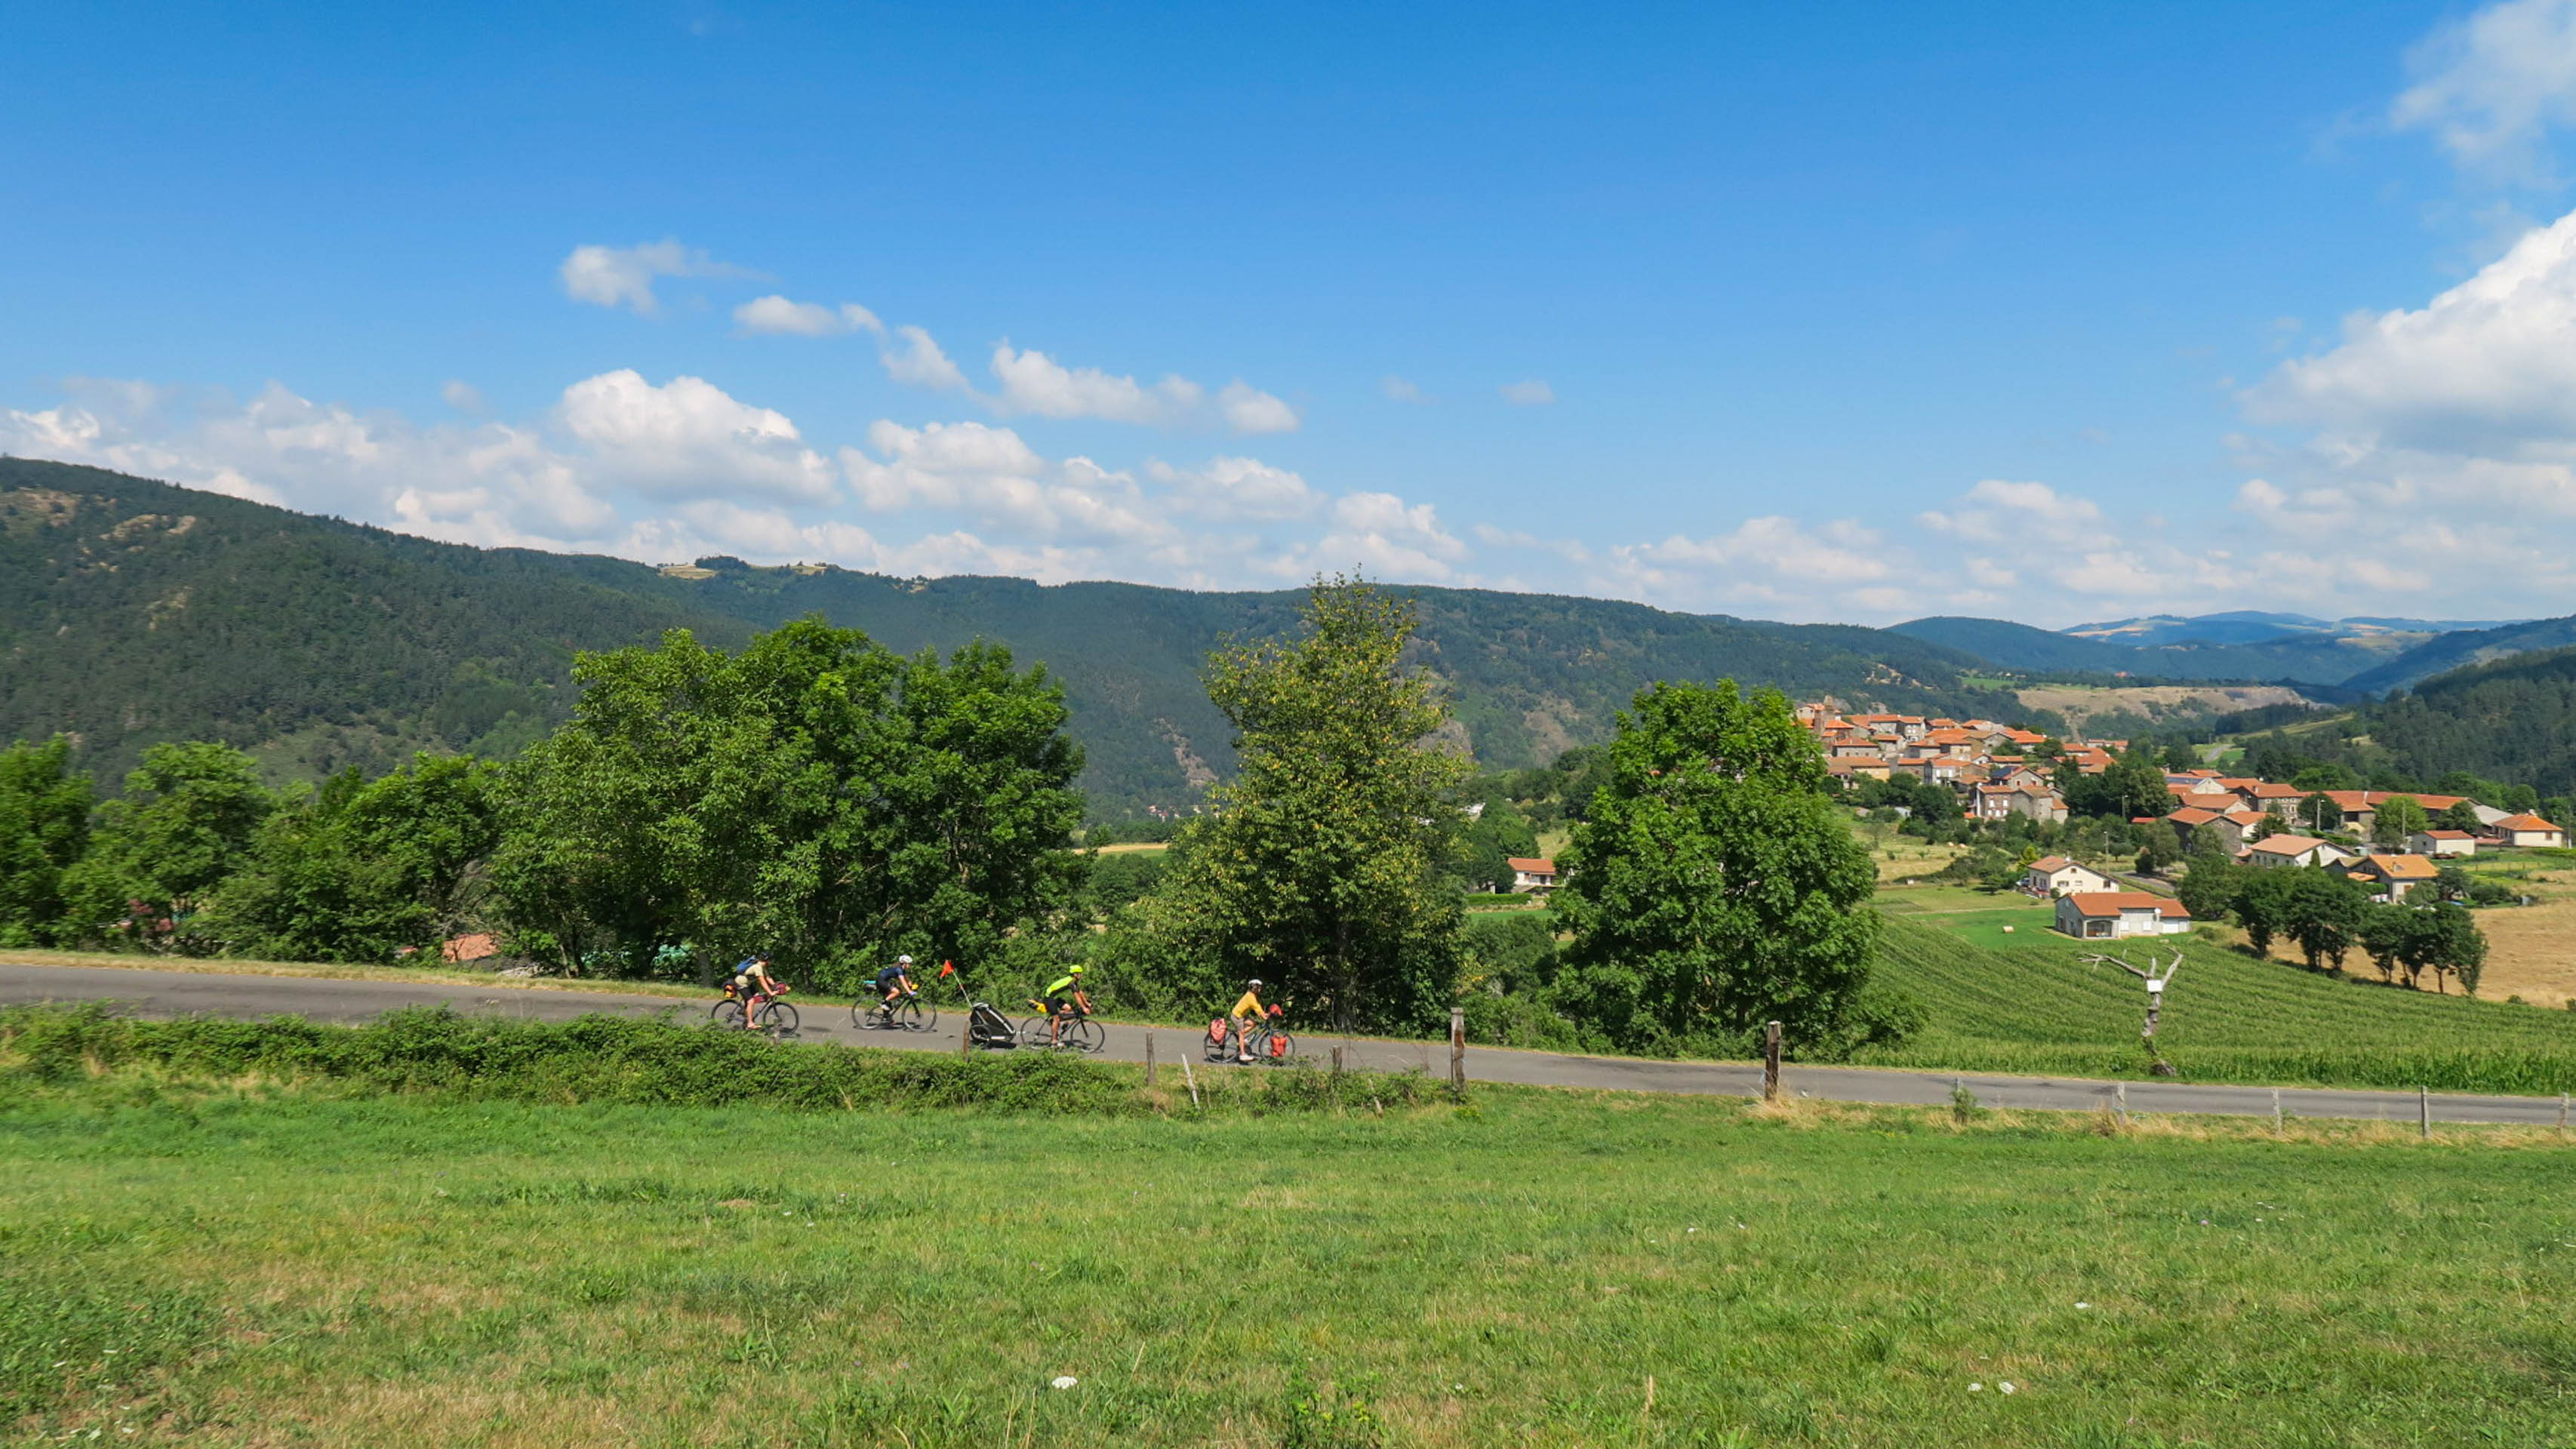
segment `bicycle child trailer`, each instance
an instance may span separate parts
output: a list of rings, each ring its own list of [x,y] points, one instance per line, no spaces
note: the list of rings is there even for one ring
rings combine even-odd
[[[969,1042],[976,1047],[990,1050],[1013,1049],[1018,1044],[1018,1032],[1014,1025],[990,1004],[978,1001],[972,1004],[968,1015],[967,1033]]]

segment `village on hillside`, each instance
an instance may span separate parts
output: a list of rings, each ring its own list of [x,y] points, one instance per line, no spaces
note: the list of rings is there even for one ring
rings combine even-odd
[[[2313,790],[2206,768],[2166,772],[2167,812],[2130,818],[2140,829],[2170,828],[2175,856],[2216,852],[2250,868],[2304,866],[2329,868],[2362,884],[2376,901],[2399,901],[2437,879],[2442,861],[2489,851],[2567,846],[2567,830],[2535,814],[2507,812],[2462,796],[2373,790]],[[1902,778],[1950,788],[1967,820],[2064,824],[2068,819],[2067,781],[2108,772],[2130,742],[2116,739],[2063,740],[1992,721],[1891,714],[1845,714],[1825,701],[1799,704],[1798,719],[1819,739],[1830,777],[1845,783]],[[2122,888],[2111,874],[2056,854],[2028,862],[2019,888],[2056,905],[2056,929],[2084,940],[2179,933],[2194,924],[2181,902],[2161,892]]]

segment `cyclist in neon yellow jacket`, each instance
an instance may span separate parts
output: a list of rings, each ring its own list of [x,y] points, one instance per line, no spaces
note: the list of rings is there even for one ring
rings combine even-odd
[[[1088,1016],[1093,1010],[1093,1005],[1083,988],[1084,966],[1077,964],[1068,968],[1068,972],[1046,987],[1044,1004],[1049,1017],[1050,1045],[1060,1045],[1064,1022],[1075,1015]]]

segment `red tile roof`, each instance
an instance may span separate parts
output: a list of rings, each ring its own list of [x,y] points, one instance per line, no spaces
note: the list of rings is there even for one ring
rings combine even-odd
[[[2178,901],[2144,892],[2103,892],[2071,894],[2060,899],[2074,905],[2078,914],[2086,916],[2118,916],[2123,910],[2153,908],[2166,918],[2191,919],[2190,914]]]

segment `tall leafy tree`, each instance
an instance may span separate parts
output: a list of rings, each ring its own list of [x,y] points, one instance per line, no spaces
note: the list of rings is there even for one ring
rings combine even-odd
[[[1669,1049],[1697,1043],[1733,1045],[1766,1019],[1781,1019],[1792,1042],[1821,1047],[1847,1038],[1871,958],[1876,917],[1864,908],[1876,885],[1873,864],[1828,801],[1821,752],[1777,690],[1742,695],[1731,680],[1713,686],[1660,683],[1638,695],[1610,747],[1611,773],[1573,837],[1557,909],[1573,933],[1558,993],[1622,1045]]]
[[[2250,869],[2239,879],[2231,904],[2235,917],[2247,936],[2249,944],[2258,957],[2268,957],[2275,936],[2285,931],[2288,919],[2288,895],[2292,887],[2291,871],[2279,868]]]
[[[1448,718],[1437,681],[1400,662],[1418,623],[1412,603],[1361,579],[1316,580],[1293,636],[1231,645],[1210,657],[1208,693],[1235,728],[1240,775],[1213,793],[1213,812],[1184,832],[1163,887],[1137,907],[1119,957],[1162,998],[1217,1003],[1247,977],[1263,978],[1298,1011],[1346,1027],[1421,1028],[1436,1022],[1454,997],[1460,961],[1460,905],[1440,871],[1458,826],[1452,795],[1468,764],[1431,738]]]
[[[525,942],[574,968],[613,963],[644,972],[684,945],[707,966],[767,947],[793,970],[845,987],[897,949],[973,961],[992,955],[1015,930],[1048,922],[1078,886],[1084,857],[1065,848],[1080,820],[1079,751],[1066,736],[1062,691],[1043,668],[1021,671],[998,645],[975,644],[949,655],[896,656],[858,633],[804,619],[760,637],[734,655],[673,630],[659,647],[582,656],[574,671],[583,691],[573,719],[515,766],[495,882]]]
[[[0,751],[0,944],[23,945],[53,943],[65,912],[64,876],[88,847],[90,819],[97,800],[89,775],[72,769],[70,740],[57,736],[41,744],[22,742]]]
[[[2419,801],[2411,796],[2397,794],[2380,805],[2374,816],[2372,835],[2373,843],[2383,849],[2400,850],[2411,835],[2430,827],[2431,817]]]
[[[2275,871],[2289,882],[2282,896],[2281,930],[2297,944],[2310,970],[2340,969],[2346,954],[2364,925],[2369,899],[2366,890],[2347,878],[2322,867]]]
[[[369,782],[353,769],[327,780],[309,799],[279,810],[260,829],[248,864],[221,888],[214,928],[233,952],[301,959],[391,962],[407,947],[427,953],[468,922],[480,876],[499,838],[496,769],[468,758],[422,755],[408,766]]]
[[[192,920],[217,886],[247,862],[256,833],[278,804],[247,754],[226,745],[200,742],[156,745],[127,777],[123,796],[100,807],[93,846],[64,877],[70,927],[82,939],[201,950]]]

